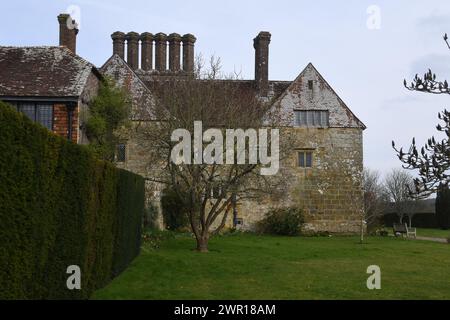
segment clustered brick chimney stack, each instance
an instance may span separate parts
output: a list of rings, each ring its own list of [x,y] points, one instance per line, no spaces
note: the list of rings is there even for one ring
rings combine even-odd
[[[268,95],[269,86],[268,73],[269,47],[271,36],[270,32],[261,31],[258,35],[254,40],[255,58],[255,79],[257,87],[258,92],[261,97],[267,97]]]
[[[113,42],[113,53],[118,55],[123,59],[127,61],[128,65],[134,70],[140,69],[144,71],[156,71],[159,73],[178,73],[182,71],[185,73],[193,73],[194,69],[194,46],[197,39],[191,34],[186,34],[182,36],[176,33],[172,33],[168,36],[164,33],[160,33],[154,34],[147,32],[140,34],[133,32],[125,33],[118,31],[111,35]],[[141,59],[139,67],[139,48],[141,51]],[[125,57],[125,46],[127,51],[126,60]],[[167,62],[167,49],[169,53]]]
[[[59,24],[59,45],[67,47],[70,50],[76,55],[76,38],[79,31],[77,27],[77,24],[75,20],[71,18],[70,14],[61,14],[57,17]]]

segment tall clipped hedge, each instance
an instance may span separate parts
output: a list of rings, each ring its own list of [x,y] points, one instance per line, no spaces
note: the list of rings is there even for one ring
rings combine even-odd
[[[86,147],[74,144],[55,135],[0,101],[0,299],[87,299],[93,291],[105,285],[115,276],[122,272],[139,252],[142,216],[144,209],[144,181],[142,177],[127,171],[118,169],[106,162],[98,161]],[[78,265],[81,270],[81,290],[69,290],[66,286],[67,279],[70,275],[65,272],[70,265]]]

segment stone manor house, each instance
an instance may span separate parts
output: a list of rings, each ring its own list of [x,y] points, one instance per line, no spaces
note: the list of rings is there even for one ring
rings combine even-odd
[[[260,32],[253,41],[255,53],[255,78],[250,80],[235,80],[237,85],[287,112],[293,118],[289,131],[294,136],[296,143],[292,150],[292,156],[282,163],[282,170],[277,173],[285,175],[288,191],[283,198],[268,197],[259,201],[246,201],[237,205],[234,217],[230,217],[227,226],[234,226],[244,229],[252,229],[270,207],[298,204],[304,209],[306,220],[305,228],[314,231],[325,231],[341,233],[355,233],[360,229],[363,205],[361,183],[363,164],[363,133],[365,126],[342,100],[310,62],[293,81],[274,81],[269,79],[269,44],[272,36],[267,32]],[[82,113],[96,94],[99,84],[106,75],[113,78],[131,94],[133,111],[152,102],[151,82],[163,80],[166,75],[184,77],[192,75],[194,70],[194,49],[196,38],[190,34],[185,35],[157,33],[114,32],[112,36],[113,54],[100,69],[76,54],[76,41],[78,30],[68,27],[67,20],[71,17],[62,13],[58,17],[60,33],[60,46],[19,47],[0,46],[0,100],[8,102],[17,109],[56,133],[80,144],[88,143],[84,133]],[[141,145],[131,136],[117,146],[116,164],[147,178],[151,173]],[[161,187],[148,184],[148,199],[158,206]],[[163,227],[162,217],[159,213],[159,225]]]

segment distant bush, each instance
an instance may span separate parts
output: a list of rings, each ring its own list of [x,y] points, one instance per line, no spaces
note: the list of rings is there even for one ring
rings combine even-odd
[[[163,190],[161,200],[162,212],[165,224],[167,229],[175,231],[184,229],[189,226],[189,221],[187,213],[184,206],[183,201],[177,193],[170,187]]]
[[[257,228],[260,233],[262,233],[278,235],[295,236],[300,234],[302,226],[304,222],[304,218],[302,210],[298,208],[294,207],[285,208],[273,209],[268,212],[263,220],[260,221]]]
[[[330,237],[332,236],[330,232],[328,231],[306,231],[302,233],[302,236],[311,237]]]
[[[165,241],[169,239],[173,239],[174,238],[176,233],[172,231],[153,229],[147,229],[142,233],[142,238],[144,245],[152,249],[159,249],[161,244]]]
[[[379,229],[375,231],[374,234],[374,235],[379,236],[385,237],[389,235],[389,231],[388,231],[384,229]]]
[[[39,124],[35,124],[25,116],[0,101],[0,289],[0,299],[86,299],[95,290],[105,285],[118,274],[138,255],[140,248],[142,218],[144,202],[144,179],[136,174],[115,168],[111,163],[97,160],[86,147],[75,144],[50,132]],[[67,266],[76,265],[81,268],[81,290],[68,290],[66,283],[68,277]]]

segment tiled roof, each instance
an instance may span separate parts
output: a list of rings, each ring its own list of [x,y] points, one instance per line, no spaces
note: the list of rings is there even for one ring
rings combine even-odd
[[[41,46],[37,47],[0,47],[0,96],[41,97],[76,97],[80,96],[86,84],[89,75],[93,72],[99,76],[98,72],[94,65],[74,54],[70,50],[65,47],[58,47],[54,46],[50,47]]]
[[[216,81],[234,85],[240,90],[247,92],[251,92],[256,95],[257,94],[256,83],[254,80],[248,80],[233,79],[229,80],[214,80]],[[289,81],[269,81],[269,98],[278,98],[289,86],[293,82]],[[149,88],[153,91],[154,85],[159,81],[164,80],[164,77],[150,77],[146,78],[139,74],[138,74],[147,86]],[[209,81],[207,80],[201,80],[204,81]]]

